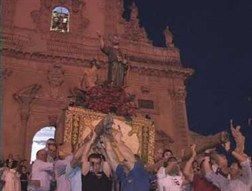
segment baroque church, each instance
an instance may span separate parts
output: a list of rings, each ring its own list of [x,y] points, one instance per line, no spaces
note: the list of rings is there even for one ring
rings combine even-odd
[[[169,148],[178,151],[191,143],[191,137],[189,132],[186,105],[186,91],[185,82],[193,73],[192,69],[184,68],[181,62],[179,49],[174,45],[172,33],[167,28],[164,32],[167,47],[155,47],[148,38],[145,29],[139,25],[138,8],[134,3],[131,7],[130,19],[126,20],[122,17],[124,10],[124,0],[42,0],[38,1],[30,0],[23,1],[19,0],[2,0],[2,73],[1,77],[2,99],[1,147],[3,158],[10,153],[14,153],[28,159],[31,155],[31,147],[34,135],[44,127],[51,126],[56,128],[55,137],[58,143],[63,142],[66,135],[66,112],[71,105],[74,92],[78,90],[84,90],[100,82],[106,81],[109,68],[108,58],[101,50],[99,36],[103,37],[105,43],[109,43],[115,34],[119,39],[119,47],[127,62],[127,73],[124,77],[124,90],[134,97],[134,103],[136,107],[136,116],[147,118],[153,122],[155,129],[155,146]],[[92,67],[94,63],[100,67]]]

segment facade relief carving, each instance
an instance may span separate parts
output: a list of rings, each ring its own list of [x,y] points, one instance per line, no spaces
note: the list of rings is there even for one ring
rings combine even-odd
[[[59,90],[62,85],[64,82],[64,78],[65,72],[63,68],[59,65],[52,65],[47,72],[47,78],[50,89],[49,95],[50,97],[56,99],[54,98],[59,98]]]
[[[85,4],[83,0],[72,0],[72,9],[74,13],[76,13],[80,11]]]
[[[15,8],[17,0],[2,0],[1,3],[1,8],[2,24],[1,22],[2,26],[4,26],[13,27],[13,23],[15,23],[13,21],[15,13]]]
[[[135,41],[139,42],[140,41],[149,43],[151,42],[148,38],[146,33],[143,27],[140,27],[139,22],[138,15],[138,11],[137,7],[134,2],[131,8],[131,14],[129,22],[125,21],[124,26],[124,32],[122,36],[124,38],[131,41]]]
[[[171,98],[179,100],[185,102],[185,97],[186,99],[187,93],[185,87],[186,86],[179,86],[168,90],[169,94],[170,94]]]
[[[31,104],[36,97],[36,96],[38,92],[41,88],[41,86],[37,84],[33,84],[29,86],[23,88],[13,95],[14,99],[16,100],[19,105],[19,110],[21,118],[21,121],[27,122],[29,118],[30,112],[30,110]]]
[[[0,80],[5,80],[9,78],[13,73],[13,70],[10,68],[4,68],[2,72],[1,71]]]
[[[141,86],[141,91],[143,95],[146,95],[150,93],[150,91],[149,87],[145,86]]]
[[[59,65],[53,65],[47,72],[47,77],[49,85],[54,88],[56,87],[60,87],[63,84],[64,80],[64,76],[65,72],[63,68]]]

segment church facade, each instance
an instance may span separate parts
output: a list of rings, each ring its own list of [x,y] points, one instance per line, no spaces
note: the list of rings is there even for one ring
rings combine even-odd
[[[31,154],[31,146],[34,135],[42,128],[48,126],[56,126],[56,138],[58,142],[63,142],[64,126],[64,113],[71,100],[71,93],[75,88],[84,89],[95,81],[106,81],[108,66],[108,59],[101,51],[97,30],[103,36],[105,41],[109,43],[110,37],[116,34],[120,40],[120,49],[123,53],[127,61],[128,69],[125,79],[125,90],[134,95],[137,106],[137,114],[151,118],[154,122],[157,134],[156,139],[158,146],[168,147],[178,151],[189,144],[190,140],[185,100],[186,96],[185,81],[192,75],[193,71],[182,66],[179,49],[174,46],[172,35],[168,28],[165,33],[167,47],[155,47],[148,38],[144,29],[139,24],[137,7],[132,4],[130,19],[126,21],[122,16],[124,11],[123,0],[42,0],[38,1],[28,0],[24,1],[18,0],[3,0],[2,5],[2,79],[2,122],[1,126],[2,136],[1,143],[3,155],[5,157],[10,153],[18,154],[23,157],[29,158]],[[91,65],[94,60],[100,65],[99,69],[93,71]]]

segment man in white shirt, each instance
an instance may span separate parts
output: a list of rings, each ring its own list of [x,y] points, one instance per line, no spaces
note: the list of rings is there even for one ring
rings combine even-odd
[[[170,157],[166,163],[161,167],[160,168],[157,173],[158,185],[158,190],[161,191],[182,191],[182,188],[184,179],[181,172],[179,168],[177,159],[174,157]]]
[[[34,184],[36,189],[34,190],[39,191],[49,191],[50,189],[50,175],[53,171],[53,163],[46,162],[47,156],[47,152],[43,149],[41,150],[39,150],[36,155],[36,159],[33,164],[32,166],[32,170],[31,179]]]

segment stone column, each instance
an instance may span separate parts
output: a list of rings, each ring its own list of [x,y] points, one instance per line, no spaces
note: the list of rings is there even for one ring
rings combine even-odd
[[[20,141],[22,149],[21,157],[25,158],[26,148],[27,126],[30,115],[30,105],[32,101],[32,98],[19,96],[17,96],[14,98],[18,101],[19,105],[19,109],[21,124],[21,130]]]
[[[13,73],[12,69],[8,68],[3,68],[3,67],[0,63],[0,159],[4,158],[3,157],[3,132],[4,134],[3,129],[4,129],[3,126],[3,120],[2,115],[3,117],[3,110],[2,112],[3,106],[3,94],[4,90],[3,86],[4,80],[8,79],[12,74]],[[0,57],[0,59],[2,60],[4,59],[1,54]]]
[[[186,91],[184,86],[177,86],[177,83],[176,86],[171,90],[169,90],[170,95],[172,100],[172,106],[174,123],[175,127],[174,130],[175,130],[174,134],[176,134],[176,141],[177,141],[176,145],[178,145],[180,150],[181,149],[187,146],[188,146],[190,141],[189,136],[188,121],[187,116],[185,99],[186,97]]]
[[[36,95],[41,86],[36,84],[33,84],[33,85],[26,87],[17,92],[13,97],[17,101],[19,105],[19,109],[21,130],[20,140],[22,151],[21,155],[24,159],[25,158],[26,150],[27,144],[26,146],[27,136],[27,125],[29,120],[30,114],[30,110],[31,104],[35,98]]]
[[[64,139],[64,135],[65,119],[65,112],[67,108],[65,108],[65,110],[64,108],[59,116],[59,120],[58,118],[57,123],[55,135],[55,138],[58,144],[59,143],[63,143]]]

